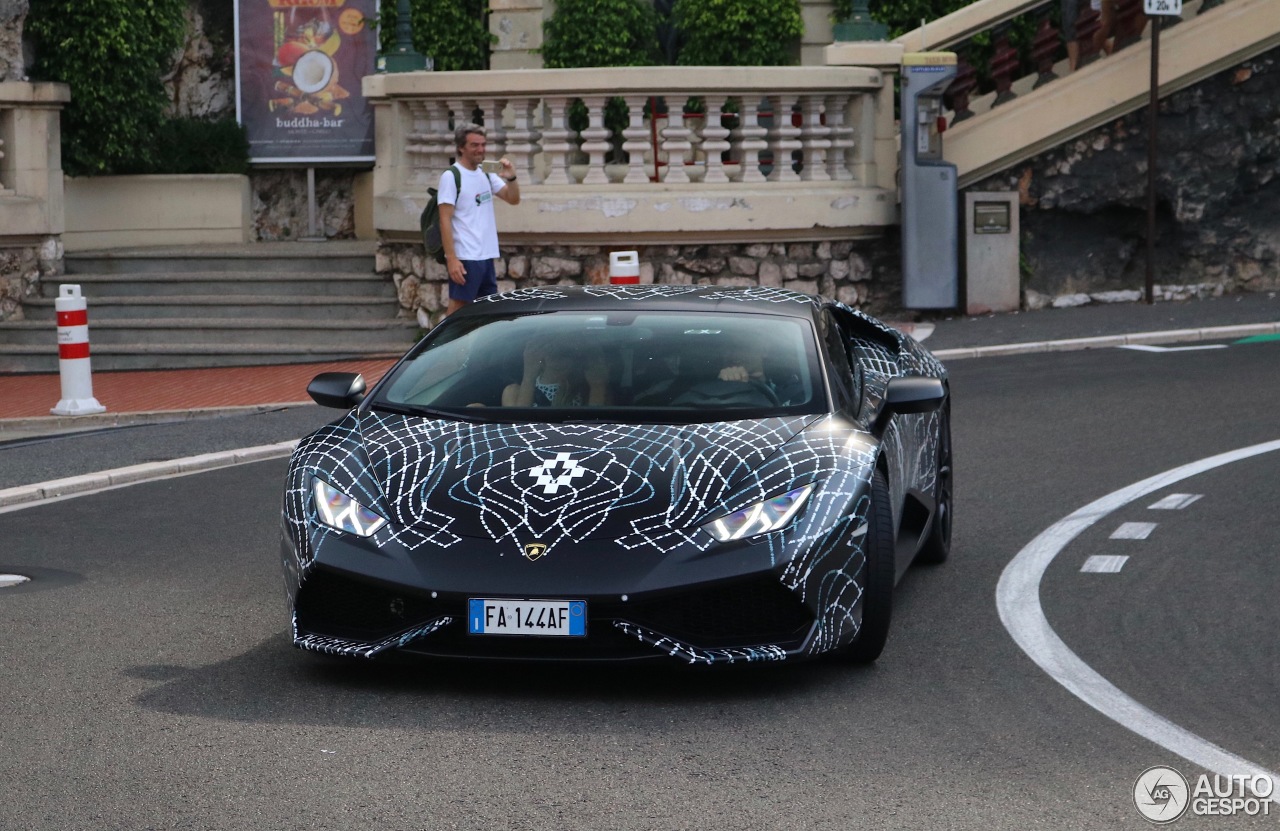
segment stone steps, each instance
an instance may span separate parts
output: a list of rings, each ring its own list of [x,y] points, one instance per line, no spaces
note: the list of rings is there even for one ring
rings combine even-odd
[[[47,298],[57,297],[56,284],[78,284],[91,306],[97,297],[128,297],[236,295],[291,297],[299,299],[323,296],[372,296],[394,301],[393,284],[376,274],[335,273],[315,271],[304,273],[260,271],[196,271],[177,269],[171,272],[137,273],[67,273],[44,293]]]
[[[312,297],[300,297],[285,295],[213,295],[97,296],[91,300],[90,320],[92,327],[104,321],[142,315],[149,319],[190,318],[192,308],[199,309],[201,317],[244,319],[278,318],[286,313],[295,318],[311,321],[342,320],[387,320],[388,298],[384,292],[377,295],[331,295]],[[24,304],[26,321],[56,321],[55,299],[51,297],[29,298]]]
[[[373,245],[365,243],[326,244],[262,243],[242,245],[87,252],[65,257],[66,275],[41,284],[41,296],[24,301],[24,320],[0,323],[0,372],[58,372],[55,301],[60,285],[79,285],[88,307],[92,367],[97,371],[255,365],[399,356],[418,338],[417,321],[401,317],[394,284],[374,273]]]
[[[265,319],[200,318],[188,318],[91,320],[89,328],[92,351],[96,354],[100,346],[113,345],[180,344],[193,333],[198,333],[201,344],[271,343],[281,345],[317,344],[318,321],[285,318]],[[324,334],[323,343],[342,349],[360,349],[368,343],[401,344],[401,352],[410,343],[417,330],[417,323],[404,320],[336,320],[318,323]],[[8,343],[17,346],[39,346],[53,344],[56,352],[56,325],[46,321],[23,321],[10,324]]]

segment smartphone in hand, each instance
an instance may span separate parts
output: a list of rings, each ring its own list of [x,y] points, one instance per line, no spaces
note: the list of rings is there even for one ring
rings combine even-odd
[[[499,174],[502,168],[500,161],[494,160],[483,160],[481,164],[482,171],[487,174]]]

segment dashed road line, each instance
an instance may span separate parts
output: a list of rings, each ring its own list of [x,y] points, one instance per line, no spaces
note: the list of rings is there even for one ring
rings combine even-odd
[[[1019,647],[1054,680],[1091,707],[1127,729],[1209,771],[1222,775],[1268,776],[1273,784],[1270,800],[1280,803],[1280,776],[1221,747],[1177,725],[1134,700],[1080,659],[1060,638],[1046,619],[1040,600],[1040,584],[1048,567],[1059,553],[1086,529],[1128,504],[1191,477],[1237,461],[1280,450],[1280,440],[1247,447],[1192,462],[1138,482],[1091,502],[1046,529],[1029,543],[1007,564],[997,585],[996,601],[1001,622]]]
[[[1110,539],[1146,540],[1152,532],[1156,529],[1158,523],[1130,522],[1125,522],[1116,528],[1110,535]]]
[[[1170,494],[1148,507],[1149,510],[1182,510],[1202,498],[1202,494]]]
[[[1090,555],[1079,570],[1084,573],[1119,573],[1129,558],[1127,555]]]

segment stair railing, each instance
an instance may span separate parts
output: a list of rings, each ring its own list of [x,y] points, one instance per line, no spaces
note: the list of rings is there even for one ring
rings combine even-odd
[[[980,0],[953,13],[900,36],[895,40],[909,51],[954,50],[959,56],[959,71],[945,98],[954,124],[1013,100],[1017,97],[1134,44],[1150,34],[1143,0],[1109,0],[1109,20],[1087,0],[1078,0],[1078,14],[1071,43],[1063,35],[1074,27],[1063,25],[1061,0]],[[1204,13],[1230,0],[1190,0],[1184,4],[1183,18]],[[1176,25],[1180,18],[1168,18],[1164,26]]]

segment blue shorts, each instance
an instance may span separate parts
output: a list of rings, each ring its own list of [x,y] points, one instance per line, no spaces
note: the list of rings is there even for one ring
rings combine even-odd
[[[497,293],[496,272],[493,260],[481,260],[479,261],[461,261],[464,267],[466,280],[465,284],[461,285],[449,279],[449,299],[470,302],[478,298]]]

